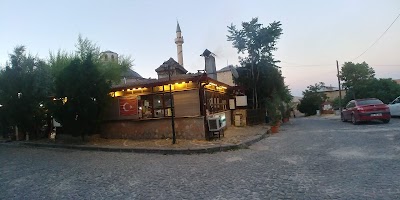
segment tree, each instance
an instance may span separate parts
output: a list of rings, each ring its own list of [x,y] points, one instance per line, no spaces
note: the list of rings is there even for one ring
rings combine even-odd
[[[389,103],[397,97],[400,93],[400,86],[396,82],[391,79],[371,79],[367,80],[364,80],[359,82],[358,86],[350,89],[348,93],[349,94],[353,94],[358,98],[377,98],[381,100],[385,103]],[[353,97],[352,95],[346,95],[345,97],[345,101],[346,103],[354,98]]]
[[[1,109],[0,114],[3,118],[0,122],[3,127],[17,126],[22,133],[27,133],[31,134],[31,137],[38,133],[40,129],[45,122],[45,112],[44,103],[49,95],[51,86],[51,76],[49,66],[41,59],[25,54],[25,46],[17,46],[12,54],[10,54],[10,60],[11,66],[6,66],[6,68],[0,72],[0,99]]]
[[[303,113],[307,116],[314,115],[316,114],[316,110],[319,110],[321,105],[327,98],[327,97],[324,93],[320,92],[319,91],[326,85],[322,82],[312,85],[308,86],[306,90],[304,91],[303,92],[303,97],[300,101],[300,103],[298,106],[298,110]]]
[[[90,54],[88,54],[83,60],[76,58],[64,69],[60,75],[56,77],[56,96],[65,98],[55,102],[58,108],[55,111],[56,118],[59,119],[66,131],[74,136],[81,136],[84,140],[84,135],[93,133],[97,127],[103,107],[107,104],[107,100],[111,97],[108,94],[111,86],[110,82],[106,80],[104,76],[100,74],[94,63]]]
[[[238,51],[239,53],[248,55],[246,57],[240,58],[241,64],[248,72],[250,77],[245,82],[237,81],[243,85],[246,85],[251,92],[250,96],[253,100],[253,108],[259,108],[259,89],[266,85],[260,86],[260,80],[266,79],[264,78],[268,67],[275,67],[276,62],[273,58],[272,52],[276,49],[276,43],[282,33],[281,24],[280,22],[273,22],[266,27],[263,27],[263,24],[258,23],[258,18],[254,18],[249,22],[242,22],[242,29],[237,29],[235,25],[231,24],[228,28],[229,35],[227,35],[227,38]]]
[[[340,76],[340,80],[344,81],[343,85],[345,89],[350,90],[348,89],[353,89],[359,86],[363,81],[367,80],[374,79],[375,75],[375,72],[373,68],[369,66],[366,62],[360,63],[345,62],[341,69]],[[355,98],[355,94],[353,92],[353,98]]]
[[[51,109],[55,118],[62,124],[65,132],[74,136],[81,136],[83,141],[85,135],[90,135],[96,131],[101,120],[104,109],[109,102],[110,98],[109,93],[112,84],[120,82],[120,74],[132,66],[132,62],[129,58],[121,57],[118,62],[112,61],[102,61],[100,58],[100,48],[87,39],[83,39],[79,36],[77,46],[77,52],[69,54],[64,51],[59,51],[55,54],[50,54],[50,61],[49,61],[54,78],[54,94],[56,101],[52,102]]]

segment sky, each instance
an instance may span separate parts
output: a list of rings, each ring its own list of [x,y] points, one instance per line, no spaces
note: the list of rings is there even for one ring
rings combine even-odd
[[[230,0],[208,1],[158,0],[148,1],[122,0],[116,1],[94,0],[56,0],[21,1],[17,0],[0,0],[0,65],[4,66],[15,45],[25,45],[29,53],[45,59],[49,57],[49,52],[55,52],[59,49],[74,52],[79,33],[100,46],[102,50],[110,50],[134,59],[133,69],[146,78],[158,76],[154,70],[171,57],[177,60],[176,44],[174,43],[177,19],[180,25],[185,42],[183,46],[184,66],[191,73],[204,68],[204,59],[199,56],[206,48],[216,54],[217,70],[229,64],[237,65],[239,55],[227,38],[227,26],[233,24],[240,27],[242,21],[249,21],[254,17],[258,17],[260,22],[265,26],[274,21],[282,22],[283,34],[277,44],[277,49],[274,53],[276,59],[281,61],[281,71],[294,96],[300,96],[307,86],[319,82],[334,86],[338,85],[336,74],[336,59],[340,65],[347,61],[360,62],[364,61],[374,68],[377,78],[387,78],[400,79],[400,19],[394,23],[390,30],[373,46],[359,58],[355,59],[376,41],[389,26],[400,12],[400,0],[341,0],[331,1],[309,0],[296,1],[284,0],[277,1],[261,0]]]

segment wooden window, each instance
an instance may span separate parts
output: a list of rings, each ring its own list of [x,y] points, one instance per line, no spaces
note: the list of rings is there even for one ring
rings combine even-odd
[[[155,118],[168,117],[172,116],[171,108],[171,104],[172,96],[168,93],[164,93],[166,94],[158,94],[144,95],[140,96],[139,106],[142,111],[141,114],[142,112],[141,118]]]
[[[208,113],[211,114],[220,112],[224,111],[228,109],[227,104],[228,100],[227,100],[228,98],[226,94],[222,94],[218,92],[214,91],[206,91],[206,108]]]

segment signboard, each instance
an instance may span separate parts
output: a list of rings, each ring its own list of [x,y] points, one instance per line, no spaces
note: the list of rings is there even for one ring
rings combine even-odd
[[[236,96],[236,106],[239,107],[243,106],[247,106],[247,96]]]
[[[128,97],[120,98],[119,101],[119,115],[122,116],[128,116],[137,115],[138,113],[138,101],[136,96],[132,97]]]
[[[235,110],[235,99],[229,99],[229,109],[233,110],[234,108]]]

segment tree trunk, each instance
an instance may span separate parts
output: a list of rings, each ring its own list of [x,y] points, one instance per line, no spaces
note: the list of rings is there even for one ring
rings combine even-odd
[[[260,71],[257,65],[257,72],[256,85],[256,87],[259,79],[260,73],[259,71]],[[260,108],[259,107],[258,98],[258,94],[256,89],[256,109]]]
[[[256,85],[254,73],[254,63],[252,58],[251,68],[252,72],[252,79],[254,83],[253,84],[253,103],[252,101],[253,105],[253,109],[255,109],[256,105],[256,93],[257,93],[256,89]]]

